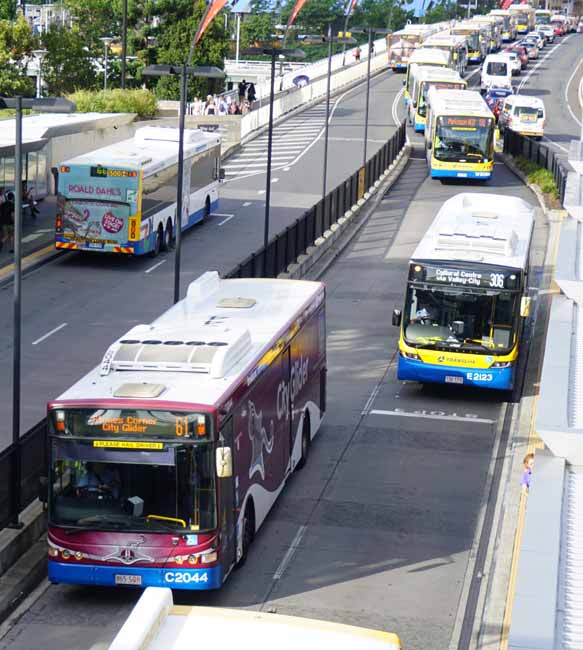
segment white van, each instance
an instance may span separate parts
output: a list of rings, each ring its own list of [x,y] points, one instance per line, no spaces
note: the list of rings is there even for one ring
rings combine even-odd
[[[501,132],[508,129],[524,135],[530,136],[539,139],[543,137],[546,117],[546,113],[544,103],[540,98],[526,95],[510,95],[504,101],[499,117],[499,127]]]
[[[486,57],[483,64],[481,72],[481,89],[483,93],[490,87],[512,87],[512,66],[510,61],[504,54],[491,54]]]

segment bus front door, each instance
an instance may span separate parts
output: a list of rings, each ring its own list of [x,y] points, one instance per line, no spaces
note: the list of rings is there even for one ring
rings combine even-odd
[[[236,508],[234,496],[234,479],[232,475],[230,478],[219,478],[220,514],[221,546],[221,559],[223,571],[223,576],[226,576],[236,559]],[[231,417],[223,426],[221,430],[222,437],[224,438],[224,446],[231,448],[233,454],[236,453],[233,444],[233,418]]]

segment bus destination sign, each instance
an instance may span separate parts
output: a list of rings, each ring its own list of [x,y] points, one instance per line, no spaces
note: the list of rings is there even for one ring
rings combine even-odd
[[[444,267],[425,267],[424,279],[428,282],[454,286],[461,286],[471,288],[498,289],[518,289],[518,273],[512,270],[488,269],[467,269]]]
[[[466,116],[442,116],[441,119],[443,125],[447,127],[462,129],[475,130],[478,128],[483,128],[488,127],[491,120],[487,118],[482,118]]]
[[[105,167],[97,166],[92,166],[90,169],[90,177],[103,178],[113,177],[122,178],[134,178],[137,176],[137,172],[135,170],[119,169],[114,169]]]

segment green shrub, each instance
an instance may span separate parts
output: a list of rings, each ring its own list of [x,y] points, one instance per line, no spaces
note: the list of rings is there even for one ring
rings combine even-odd
[[[555,199],[559,199],[559,191],[552,174],[548,169],[539,166],[535,163],[523,157],[517,157],[515,160],[517,166],[527,177],[529,183],[538,185],[542,192],[546,194],[550,194]]]
[[[137,113],[140,119],[153,118],[157,112],[157,102],[154,94],[147,90],[140,89],[130,90],[113,89],[104,91],[94,91],[80,90],[67,97],[75,103],[79,112],[85,112],[114,113],[118,112],[127,113]]]

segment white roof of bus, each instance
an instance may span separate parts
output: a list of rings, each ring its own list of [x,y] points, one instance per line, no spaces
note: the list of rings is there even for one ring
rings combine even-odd
[[[451,198],[442,205],[425,235],[413,253],[411,260],[469,261],[487,264],[499,265],[511,268],[525,268],[528,258],[528,250],[534,224],[534,207],[517,197],[511,196],[480,193],[461,193]]]
[[[318,297],[323,299],[323,285],[317,282],[262,279],[220,279],[217,272],[207,272],[189,285],[186,298],[178,302],[150,324],[135,326],[111,345],[103,358],[102,363],[60,396],[58,400],[103,399],[122,397],[123,387],[139,385],[147,381],[149,385],[164,386],[157,400],[211,405],[219,403],[220,396],[235,387],[272,346],[285,329],[293,324],[297,315]]]
[[[417,63],[422,64],[435,64],[447,66],[449,62],[449,57],[447,53],[437,49],[421,47],[413,52],[409,58],[409,64]]]
[[[448,81],[468,84],[461,77],[457,71],[449,68],[443,68],[432,66],[422,66],[417,66],[414,73],[416,78],[419,82],[430,81]]]
[[[433,45],[462,46],[466,41],[466,37],[463,35],[446,33],[442,32],[431,36],[424,42],[424,46],[429,47]]]
[[[178,129],[173,127],[159,127],[147,126],[136,130],[134,137],[78,156],[60,163],[62,165],[71,166],[78,165],[115,166],[116,168],[143,169],[145,175],[152,173],[164,166],[176,163],[178,159]],[[198,129],[185,129],[184,134],[184,153],[186,158],[191,157],[208,149],[220,145],[220,139],[217,135],[205,132]]]
[[[492,10],[488,13],[491,15],[498,16],[509,16],[511,12],[507,9],[497,9],[496,10]]]
[[[439,115],[467,115],[471,116],[492,118],[492,114],[486,103],[479,92],[475,91],[465,90],[442,89],[430,88],[428,96],[430,105],[433,112]]]

